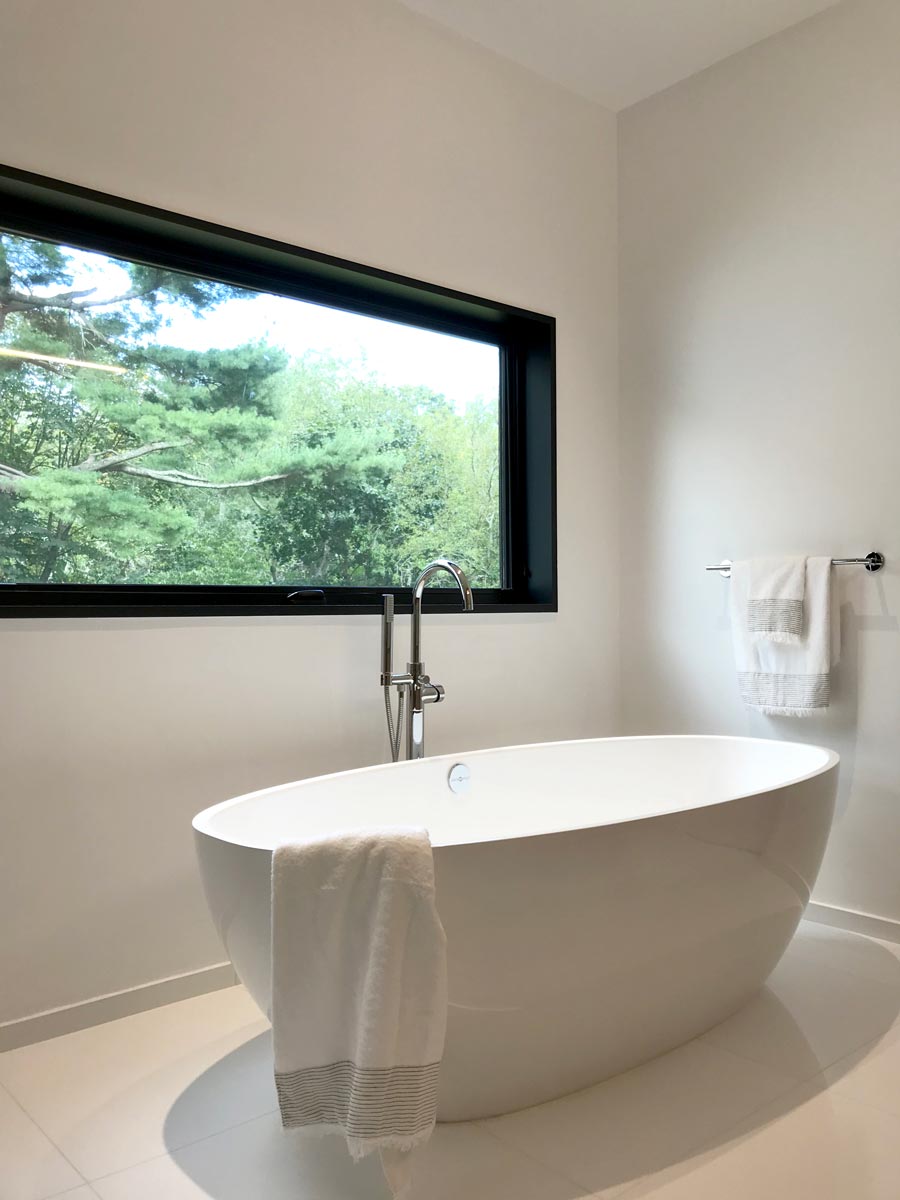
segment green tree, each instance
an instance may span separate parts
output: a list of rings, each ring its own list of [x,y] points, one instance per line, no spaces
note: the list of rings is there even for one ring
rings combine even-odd
[[[211,509],[188,494],[249,492],[334,475],[337,461],[346,477],[374,472],[377,464],[337,438],[315,445],[282,438],[269,384],[288,362],[282,350],[263,344],[200,353],[152,343],[162,324],[161,303],[182,303],[199,313],[241,293],[217,283],[128,263],[129,287],[114,299],[72,289],[72,273],[60,246],[7,236],[0,240],[0,346],[31,357],[0,357],[0,569],[6,577],[47,581],[139,581],[152,567],[153,552],[199,540],[198,519],[209,519]],[[71,360],[89,361],[93,367],[71,367]]]
[[[497,404],[470,405],[462,415],[444,397],[416,387],[390,387],[360,373],[359,366],[309,354],[291,365],[276,381],[283,419],[297,445],[357,444],[359,453],[370,456],[371,469],[350,479],[338,472],[316,480],[315,486],[290,488],[276,495],[255,520],[261,542],[271,556],[273,579],[302,578],[312,584],[387,585],[412,581],[425,561],[445,553],[458,558],[479,586],[499,585],[499,507],[495,486],[499,466]]]
[[[262,582],[378,585],[410,582],[425,561],[443,552],[457,558],[481,587],[499,584],[498,430],[496,401],[470,405],[463,411],[424,388],[386,386],[358,365],[311,353],[291,362],[283,350],[264,341],[200,352],[165,344],[166,314],[174,303],[200,316],[234,300],[252,302],[254,293],[140,264],[119,263],[124,287],[112,298],[99,287],[76,286],[73,253],[53,244],[7,235],[0,237],[0,578],[25,581],[98,583],[258,584]]]

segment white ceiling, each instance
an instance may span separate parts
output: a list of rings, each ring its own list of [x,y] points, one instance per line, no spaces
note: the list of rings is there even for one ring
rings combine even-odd
[[[570,89],[613,110],[624,108],[691,75],[728,56],[832,6],[840,0],[402,0],[408,7]]]

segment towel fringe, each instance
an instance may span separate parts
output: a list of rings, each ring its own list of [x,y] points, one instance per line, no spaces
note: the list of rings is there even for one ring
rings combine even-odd
[[[768,716],[781,716],[807,718],[820,715],[826,711],[824,708],[811,709],[807,708],[801,708],[783,707],[763,705],[753,705],[754,708],[761,713]]]
[[[343,1126],[336,1123],[311,1125],[283,1125],[284,1130],[305,1139],[316,1140],[333,1135],[339,1136],[345,1140],[348,1150],[353,1160],[358,1162],[370,1154],[388,1149],[404,1152],[412,1151],[427,1141],[435,1130],[433,1125],[408,1137],[392,1135],[368,1139],[347,1136]]]
[[[391,1135],[370,1139],[347,1137],[346,1141],[349,1152],[354,1161],[359,1161],[366,1156],[374,1152],[379,1152],[389,1149],[406,1153],[413,1150],[427,1141],[433,1133],[434,1125],[409,1137]]]

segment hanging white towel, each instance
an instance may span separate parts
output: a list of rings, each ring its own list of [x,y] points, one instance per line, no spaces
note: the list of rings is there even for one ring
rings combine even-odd
[[[803,616],[806,579],[806,557],[785,557],[781,558],[760,558],[749,560],[749,594],[747,604],[747,628],[751,635],[758,639],[788,644],[799,644],[803,638]]]
[[[276,1084],[283,1126],[342,1133],[354,1159],[379,1150],[384,1171],[395,1196],[404,1195],[409,1181],[409,1152],[429,1137],[435,1124],[438,1076],[445,1034],[447,1005],[445,936],[435,906],[433,855],[426,830],[386,830],[348,833],[308,843],[277,847],[272,858],[272,1011]]]
[[[829,706],[831,693],[831,669],[839,657],[838,613],[831,601],[831,558],[817,557],[806,559],[802,636],[800,644],[788,644],[757,639],[749,632],[747,619],[751,574],[750,561],[734,562],[731,572],[731,621],[740,693],[745,704],[768,715],[805,717],[819,714]]]

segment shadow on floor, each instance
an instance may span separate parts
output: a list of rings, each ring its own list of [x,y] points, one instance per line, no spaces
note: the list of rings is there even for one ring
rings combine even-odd
[[[661,1058],[600,1085],[522,1113],[520,1127],[515,1116],[475,1125],[442,1125],[423,1154],[411,1200],[567,1200],[625,1185],[688,1160],[701,1148],[726,1147],[731,1137],[770,1122],[807,1098],[797,1084],[814,1079],[827,1066],[833,1079],[854,1067],[897,1020],[900,1009],[900,961],[875,942],[854,939],[854,974],[845,971],[826,945],[804,959],[802,950],[792,962],[789,986],[779,986],[782,998],[767,988],[738,1015],[717,1028],[702,1045],[726,1049],[719,1076],[717,1055],[708,1072],[689,1071],[680,1079],[674,1050],[669,1071]],[[271,1079],[271,1038],[265,1033],[242,1045],[199,1076],[172,1105],[163,1131],[171,1158],[205,1195],[217,1200],[245,1200],[249,1194],[271,1200],[382,1200],[387,1195],[375,1160],[352,1165],[339,1138],[309,1139],[281,1132],[272,1089],[269,1113],[203,1143],[184,1146],[183,1131],[195,1124],[191,1114],[220,1098],[224,1090],[251,1086],[264,1098],[265,1082]],[[754,1047],[769,1045],[758,1061],[791,1077],[780,1096],[759,1098],[759,1081],[750,1063]],[[502,1179],[504,1169],[520,1170],[528,1162],[527,1180]],[[865,1003],[850,1003],[856,993],[865,993]],[[848,999],[834,998],[836,984]],[[728,1104],[718,1102],[727,1088]]]

